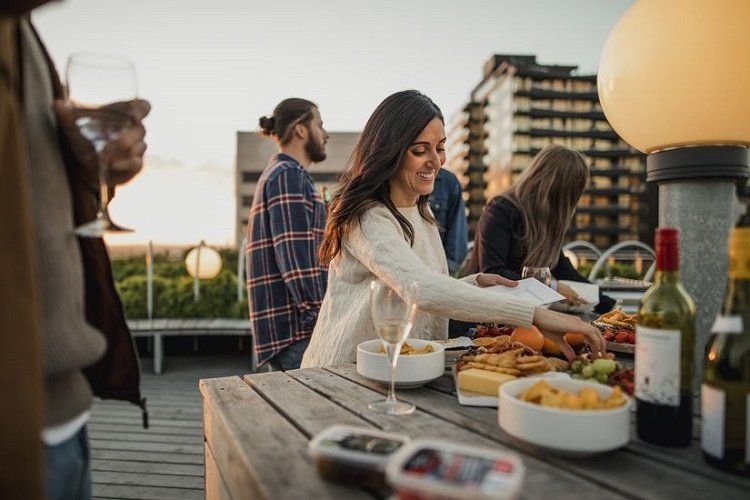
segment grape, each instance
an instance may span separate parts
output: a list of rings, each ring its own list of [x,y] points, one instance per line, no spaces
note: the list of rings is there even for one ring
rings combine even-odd
[[[579,380],[583,380],[587,377],[585,377],[580,373],[573,373],[571,376],[572,379]]]
[[[581,369],[581,373],[584,377],[589,378],[593,377],[595,372],[594,367],[590,364],[585,366]]]
[[[592,377],[590,377],[586,379],[586,381],[595,383],[599,383],[599,382],[596,378]]]
[[[604,373],[598,372],[595,376],[598,382],[603,383],[601,384],[606,384],[608,380],[608,375]]]
[[[614,372],[616,368],[616,364],[614,360],[600,358],[593,361],[592,365],[594,370],[598,373],[608,375]]]
[[[575,359],[577,360],[572,361],[570,365],[570,370],[571,370],[576,373],[581,372],[583,365],[582,361],[579,359]]]

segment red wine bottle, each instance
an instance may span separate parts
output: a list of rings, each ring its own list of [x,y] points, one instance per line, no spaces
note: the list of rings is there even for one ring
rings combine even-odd
[[[635,378],[635,394],[637,402],[636,423],[638,436],[642,441],[665,446],[689,446],[692,433],[692,395],[693,357],[695,337],[695,310],[693,302],[680,282],[679,263],[678,230],[673,228],[659,228],[656,232],[656,272],[653,286],[645,293],[640,305],[640,319],[636,329]]]

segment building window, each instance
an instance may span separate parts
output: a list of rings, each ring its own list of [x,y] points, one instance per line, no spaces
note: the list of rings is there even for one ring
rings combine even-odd
[[[243,195],[241,198],[243,208],[244,207],[249,207],[252,205],[253,197],[252,195]]]
[[[258,181],[262,172],[242,172],[242,182],[245,183],[254,183]]]

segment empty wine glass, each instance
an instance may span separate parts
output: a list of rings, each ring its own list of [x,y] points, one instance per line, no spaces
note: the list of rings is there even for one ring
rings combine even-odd
[[[105,151],[107,144],[117,139],[133,122],[125,110],[137,97],[136,73],[133,63],[127,59],[114,55],[90,53],[77,53],[69,58],[66,69],[66,79],[69,103],[72,107],[76,118],[75,122],[84,137],[91,142],[96,152],[99,165],[99,206],[95,219],[76,228],[75,233],[84,237],[100,237],[106,232],[129,232],[133,231],[113,223],[108,214],[109,192],[109,166]]]
[[[549,267],[538,267],[524,266],[521,275],[522,279],[530,278],[534,278],[549,287],[551,285],[552,275]]]
[[[398,401],[395,395],[395,385],[396,369],[401,347],[412,328],[416,307],[415,300],[417,288],[416,283],[410,283],[403,288],[400,294],[381,280],[372,280],[370,288],[370,311],[378,335],[382,341],[387,354],[390,365],[390,379],[389,392],[386,400],[370,403],[369,408],[377,412],[395,415],[409,414],[415,411],[415,406],[409,403]]]

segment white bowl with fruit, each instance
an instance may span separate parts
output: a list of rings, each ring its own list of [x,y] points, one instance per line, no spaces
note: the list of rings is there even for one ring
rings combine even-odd
[[[499,390],[500,401],[498,415],[499,426],[522,445],[537,450],[553,452],[566,455],[583,456],[610,451],[626,445],[630,439],[630,409],[633,401],[618,387],[613,388],[601,384],[587,381],[560,378],[556,379],[520,379],[503,384]]]
[[[396,387],[403,389],[414,388],[425,384],[442,376],[445,371],[445,351],[443,345],[433,341],[418,339],[407,339],[398,360],[395,381]],[[383,343],[379,338],[360,343],[357,348],[357,371],[361,376],[385,385],[390,384],[390,364],[383,348]]]

